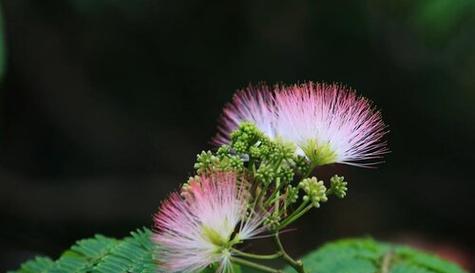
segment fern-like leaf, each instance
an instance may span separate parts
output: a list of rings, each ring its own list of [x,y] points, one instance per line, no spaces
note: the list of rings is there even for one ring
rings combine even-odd
[[[68,250],[64,252],[58,260],[53,261],[48,258],[37,258],[27,262],[22,265],[19,270],[9,273],[155,273],[156,269],[153,257],[153,250],[154,246],[150,239],[151,231],[144,228],[131,233],[132,235],[121,240],[112,239],[98,234],[94,238],[81,240]]]
[[[43,273],[48,272],[48,270],[54,266],[54,262],[49,258],[45,257],[38,257],[34,259],[33,259],[22,264],[21,268],[17,271],[15,272],[22,273]],[[13,272],[8,272],[11,273],[15,273]]]

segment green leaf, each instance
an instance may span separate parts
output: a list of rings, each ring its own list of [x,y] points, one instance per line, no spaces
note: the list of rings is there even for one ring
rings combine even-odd
[[[157,269],[154,261],[155,245],[151,240],[152,233],[149,229],[143,228],[130,233],[131,235],[121,240],[114,239],[99,235],[92,238],[80,240],[68,250],[67,250],[55,261],[45,257],[39,257],[25,263],[16,271],[12,271],[8,273],[156,273]],[[211,267],[202,273],[212,273],[217,270]],[[234,273],[241,273],[240,267],[234,266]]]
[[[407,247],[378,242],[371,239],[349,239],[327,244],[303,258],[307,273],[454,273],[465,273],[458,266],[432,255]],[[62,254],[56,261],[43,257],[39,257],[25,263],[16,271],[9,273],[155,273],[157,269],[154,261],[155,245],[150,239],[152,234],[150,230],[144,228],[135,231],[129,236],[121,240],[109,238],[98,234],[93,238],[80,240],[73,246]],[[256,271],[246,268],[235,267],[235,273],[257,273]],[[201,273],[215,273],[216,267],[209,267]],[[285,272],[295,272],[290,268],[286,268]]]
[[[156,273],[156,268],[153,257],[154,244],[150,241],[151,231],[144,228],[131,233],[132,235],[121,240],[112,239],[101,235],[97,235],[93,238],[80,240],[68,250],[64,252],[58,260],[54,261],[48,258],[37,258],[27,262],[22,265],[19,270],[9,273],[113,273]]]
[[[26,262],[25,262],[17,272],[28,273],[41,273],[46,272],[51,268],[54,266],[54,262],[50,259],[46,257],[38,257],[34,259]],[[15,273],[13,272],[8,272],[11,273]]]
[[[407,247],[378,242],[371,239],[348,239],[327,244],[315,251],[307,255],[302,259],[308,273],[395,273],[465,273],[462,269],[456,265],[424,252]],[[289,273],[294,271],[289,267],[284,270]]]

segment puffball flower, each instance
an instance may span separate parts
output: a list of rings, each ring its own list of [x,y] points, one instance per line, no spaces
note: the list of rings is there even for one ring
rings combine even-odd
[[[329,84],[310,82],[298,85],[269,87],[265,85],[255,87],[251,86],[236,93],[231,102],[225,106],[218,129],[218,134],[213,141],[217,144],[229,144],[230,135],[243,122],[251,122],[269,138],[275,140],[282,140],[294,143],[296,147],[296,153],[307,157],[315,166],[334,163],[340,163],[359,166],[370,166],[377,163],[388,150],[383,138],[386,129],[380,113],[368,99],[357,95],[354,91],[337,84]]]
[[[157,246],[158,272],[164,272],[173,273],[177,272],[190,273],[199,272],[208,266],[214,264],[218,265],[218,272],[232,272],[231,257],[233,253],[233,245],[252,238],[265,230],[262,224],[264,216],[249,210],[248,206],[250,194],[246,185],[237,181],[235,173],[218,173],[210,176],[203,176],[194,178],[189,181],[180,193],[176,192],[171,194],[167,200],[163,202],[159,211],[154,217],[155,231],[153,239]]]

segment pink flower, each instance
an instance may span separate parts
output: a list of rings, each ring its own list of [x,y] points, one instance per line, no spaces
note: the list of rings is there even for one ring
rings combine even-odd
[[[246,89],[238,91],[233,97],[233,101],[224,107],[220,122],[218,126],[218,133],[213,142],[219,145],[228,143],[231,132],[238,128],[241,122],[246,121],[252,122],[263,132],[267,135],[272,138],[276,137],[274,128],[275,118],[275,110],[273,106],[274,99],[274,95],[271,88],[265,85],[255,87],[250,86]]]
[[[291,142],[296,145],[296,152],[309,158],[315,166],[333,163],[341,163],[360,166],[368,166],[378,163],[375,159],[380,159],[388,150],[386,144],[382,139],[386,132],[380,112],[376,111],[371,102],[363,97],[357,96],[355,92],[340,85],[334,84],[321,84],[309,82],[304,84],[287,86],[277,86],[273,88],[263,85],[238,91],[234,96],[232,102],[225,106],[217,135],[213,141],[217,144],[223,144],[228,143],[230,134],[243,122],[252,122],[271,139]]]
[[[203,176],[192,179],[183,189],[181,193],[174,193],[162,204],[160,210],[154,217],[156,230],[153,239],[158,245],[158,254],[159,272],[182,272],[186,273],[199,272],[206,267],[215,263],[219,264],[218,272],[232,272],[230,259],[233,254],[233,245],[252,238],[264,230],[262,224],[264,217],[248,209],[249,192],[246,186],[238,182],[235,173],[219,173],[208,177]]]

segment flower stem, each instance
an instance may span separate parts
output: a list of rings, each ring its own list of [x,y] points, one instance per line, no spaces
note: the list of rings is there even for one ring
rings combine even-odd
[[[280,200],[279,202],[280,195],[280,191],[281,185],[280,178],[277,178],[276,181],[276,193],[277,191],[276,198],[274,204],[274,211],[275,215],[279,216],[279,210]]]
[[[292,267],[299,273],[306,273],[303,264],[301,260],[296,260],[291,257],[285,250],[282,244],[279,236],[279,232],[276,232],[274,236],[274,240],[277,246],[282,254],[282,258]]]
[[[309,169],[307,171],[301,178],[302,179],[308,178],[311,174],[312,175],[315,169],[318,165],[318,163],[312,162],[310,165]]]
[[[308,204],[308,200],[307,202],[302,202],[302,204],[286,219],[278,226],[276,230],[280,230],[284,228],[295,221],[299,218],[304,214],[310,210],[313,206],[310,204],[311,205],[306,205]]]
[[[273,192],[270,197],[269,197],[265,203],[265,207],[266,206],[275,201],[276,199],[277,194],[281,192],[280,191],[284,185],[284,183],[280,183],[280,178],[277,178],[276,182],[276,186]]]
[[[267,191],[268,186],[264,186],[260,191],[256,197],[254,201],[253,206],[252,206],[255,211],[258,206],[261,206],[261,200],[264,196]]]
[[[262,272],[273,273],[282,273],[282,271],[266,266],[243,259],[236,257],[230,257],[231,261],[236,264],[242,265],[258,270]]]
[[[263,255],[250,253],[239,251],[241,250],[233,249],[233,252],[240,256],[253,259],[257,259],[266,260],[275,259],[280,257],[283,255],[280,251],[276,253],[268,255]]]

